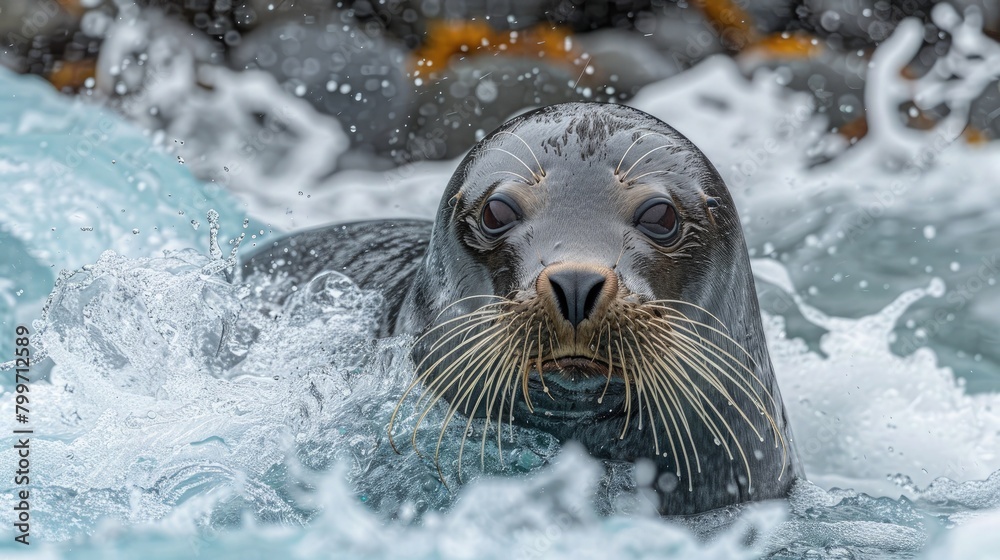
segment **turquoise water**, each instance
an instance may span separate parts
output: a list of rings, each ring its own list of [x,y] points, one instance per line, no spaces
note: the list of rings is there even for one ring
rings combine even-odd
[[[269,236],[270,215],[248,223],[242,203],[214,186],[195,181],[175,157],[153,147],[151,138],[109,112],[59,96],[35,79],[0,73],[0,181],[8,195],[0,209],[0,319],[5,330],[30,323],[36,349],[48,357],[35,366],[32,455],[32,546],[17,545],[5,521],[0,546],[5,558],[272,558],[363,557],[432,558],[991,558],[1000,545],[1000,351],[996,260],[1000,218],[993,203],[1000,147],[918,136],[899,143],[890,126],[826,164],[814,167],[809,149],[823,134],[805,99],[786,93],[766,74],[747,83],[728,59],[710,59],[683,77],[646,88],[633,103],[673,124],[704,149],[731,186],[743,217],[760,287],[768,340],[809,482],[797,486],[790,500],[670,522],[656,517],[646,496],[652,481],[646,468],[593,461],[572,445],[561,449],[545,434],[519,429],[505,436],[503,450],[477,444],[483,428],[473,423],[459,481],[452,473],[443,486],[433,462],[404,444],[398,456],[387,444],[385,426],[412,373],[407,338],[373,340],[380,295],[363,291],[338,274],[323,275],[277,310],[267,296],[282,287],[229,283],[230,239],[246,233],[245,247]],[[406,211],[428,216],[446,164],[410,170],[424,191]],[[382,194],[355,194],[349,206],[328,197],[330,219],[377,212]],[[339,189],[363,189],[392,176],[372,172],[334,177]],[[447,432],[441,456],[457,460],[462,426]],[[14,413],[8,373],[0,413],[8,429]],[[14,438],[3,437],[0,468],[12,468]],[[218,246],[211,241],[210,208],[220,214]],[[425,449],[439,434],[425,426],[415,440]],[[10,480],[0,500],[0,512],[13,512]],[[402,426],[413,426],[413,413],[404,405]]]
[[[59,95],[43,80],[33,77],[21,77],[0,69],[0,183],[5,197],[0,211],[0,325],[7,330],[35,319],[60,270],[78,268],[93,261],[105,249],[132,256],[154,255],[163,250],[194,246],[207,247],[201,226],[210,207],[231,208],[222,219],[235,232],[243,218],[239,205],[217,186],[196,181],[178,160],[153,147],[149,136],[112,113]],[[12,348],[10,337],[0,339],[1,355],[10,356]]]

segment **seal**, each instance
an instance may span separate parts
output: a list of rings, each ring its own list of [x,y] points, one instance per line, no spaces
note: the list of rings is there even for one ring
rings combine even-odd
[[[577,440],[596,458],[629,461],[650,460],[657,468],[659,508],[664,515],[691,514],[750,501],[783,498],[802,471],[766,346],[749,259],[736,208],[720,175],[702,152],[669,125],[637,109],[612,104],[568,103],[545,107],[514,118],[484,138],[462,160],[446,188],[435,221],[381,221],[332,226],[291,235],[258,252],[244,264],[244,272],[305,282],[323,269],[344,272],[365,288],[381,289],[386,297],[382,334],[411,333],[419,337],[412,350],[417,372],[409,391],[422,391],[422,404],[448,403],[445,426],[456,418],[484,418],[487,429],[508,422],[549,432],[562,441]]]

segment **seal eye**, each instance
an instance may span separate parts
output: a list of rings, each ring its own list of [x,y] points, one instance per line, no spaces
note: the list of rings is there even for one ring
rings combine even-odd
[[[666,199],[651,199],[642,204],[636,212],[635,223],[636,227],[648,236],[659,243],[666,244],[673,241],[679,231],[679,221],[675,207]]]
[[[492,236],[497,236],[514,226],[516,222],[520,219],[520,213],[516,204],[509,198],[501,194],[497,194],[490,198],[486,203],[482,211],[481,222],[484,232]]]

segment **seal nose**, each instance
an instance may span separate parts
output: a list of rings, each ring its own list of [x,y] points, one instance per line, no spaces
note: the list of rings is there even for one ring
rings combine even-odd
[[[592,270],[566,267],[552,272],[548,275],[548,280],[551,286],[553,295],[562,314],[575,328],[591,314],[601,295],[606,279],[605,275]]]

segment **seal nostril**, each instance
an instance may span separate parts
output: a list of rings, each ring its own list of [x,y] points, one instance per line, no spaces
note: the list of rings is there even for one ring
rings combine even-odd
[[[583,315],[584,318],[589,317],[593,310],[602,292],[604,284],[604,279],[602,278],[592,286],[587,294],[584,302]]]
[[[587,269],[565,268],[548,274],[548,280],[552,287],[552,292],[561,313],[575,328],[592,313],[600,298],[605,281],[604,275]]]
[[[552,281],[551,284],[553,293],[560,311],[564,317],[568,319],[571,317],[571,313],[566,293],[565,292],[558,282]]]

